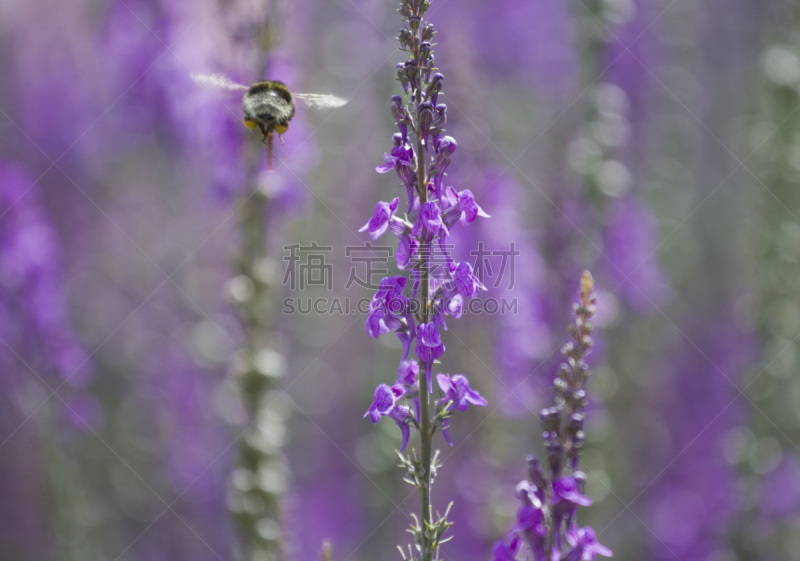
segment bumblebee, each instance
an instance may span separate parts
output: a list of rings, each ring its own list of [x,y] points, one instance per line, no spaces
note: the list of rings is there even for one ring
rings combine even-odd
[[[243,124],[249,129],[259,128],[263,136],[262,140],[267,139],[272,132],[276,132],[279,136],[288,130],[290,120],[295,116],[296,105],[293,96],[284,83],[277,81],[263,81],[256,83],[248,88],[242,99],[242,104],[244,115]]]
[[[318,109],[337,108],[346,104],[347,100],[329,94],[292,94],[289,89],[283,82],[268,80],[260,81],[248,87],[234,82],[221,75],[192,75],[193,79],[200,84],[223,89],[245,91],[242,98],[243,120],[244,126],[251,130],[258,128],[262,135],[262,141],[268,148],[268,168],[272,170],[273,136],[275,132],[283,144],[282,134],[288,130],[290,121],[294,117],[296,108],[295,98],[299,99],[312,108]]]

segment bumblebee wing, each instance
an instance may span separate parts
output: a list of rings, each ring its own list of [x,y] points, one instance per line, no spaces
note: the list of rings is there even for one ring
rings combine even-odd
[[[300,99],[309,107],[315,109],[330,109],[340,107],[348,103],[348,100],[333,95],[325,94],[317,94],[301,93],[299,94],[291,94],[296,98]]]
[[[219,89],[236,90],[247,90],[246,86],[234,82],[228,78],[221,74],[206,75],[202,74],[190,74],[193,80],[202,85]]]

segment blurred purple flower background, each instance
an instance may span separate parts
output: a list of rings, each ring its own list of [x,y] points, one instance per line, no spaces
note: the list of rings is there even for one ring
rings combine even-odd
[[[250,517],[253,537],[282,541],[284,559],[317,559],[326,540],[338,561],[396,559],[417,501],[396,465],[403,436],[394,422],[364,422],[376,385],[393,383],[404,344],[398,337],[364,338],[370,300],[382,280],[413,260],[414,243],[387,234],[416,210],[405,201],[409,157],[390,110],[397,83],[399,3],[380,0],[3,0],[0,14],[0,559],[74,561],[267,559],[242,549],[238,519]],[[454,373],[442,389],[459,398],[455,373],[464,372],[485,401],[449,425],[452,448],[436,437],[443,466],[437,476],[433,508],[442,512],[454,501],[443,559],[486,560],[516,519],[519,502],[510,491],[522,477],[528,452],[544,457],[538,411],[552,401],[552,384],[583,269],[594,271],[597,306],[582,465],[592,506],[576,516],[618,560],[749,561],[800,560],[800,140],[800,4],[794,0],[434,0],[427,15],[437,28],[435,61],[446,77],[435,104],[447,104],[444,138],[457,138],[457,151],[443,150],[434,184],[444,200],[420,225],[442,232],[450,205],[481,205],[470,228],[449,227],[440,267],[461,263],[462,317],[439,336],[446,351],[433,373]],[[275,172],[266,171],[266,148],[241,125],[241,99],[193,82],[192,73],[222,74],[245,85],[264,78],[284,81],[292,91],[330,93],[350,100],[343,108],[314,112],[301,105],[275,150]],[[275,469],[242,471],[242,453],[254,442]],[[256,399],[239,374],[249,368],[270,376],[270,390]],[[279,525],[269,523],[258,494],[277,500]],[[372,408],[378,416],[392,414],[385,399]],[[258,244],[250,256],[247,236],[254,231]]]

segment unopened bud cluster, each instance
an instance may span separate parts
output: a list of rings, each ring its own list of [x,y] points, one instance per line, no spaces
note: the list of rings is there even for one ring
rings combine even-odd
[[[611,551],[597,541],[594,530],[589,527],[579,527],[576,517],[578,506],[591,506],[592,500],[585,495],[586,475],[578,469],[580,456],[584,442],[584,412],[587,402],[584,386],[591,373],[585,360],[592,346],[590,318],[596,313],[592,276],[584,271],[581,281],[579,302],[574,306],[575,322],[569,327],[572,340],[561,349],[567,360],[559,368],[554,384],[554,404],[540,413],[547,460],[547,471],[536,456],[527,457],[529,479],[519,483],[516,489],[516,496],[520,501],[516,522],[506,537],[495,545],[493,561],[512,561],[525,543],[529,547],[535,561],[544,561],[558,559],[573,561],[592,559],[597,555],[611,556]]]

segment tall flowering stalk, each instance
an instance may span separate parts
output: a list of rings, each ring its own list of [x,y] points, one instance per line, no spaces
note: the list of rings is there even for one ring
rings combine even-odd
[[[452,415],[473,405],[485,406],[487,402],[470,384],[465,375],[440,373],[435,376],[441,398],[431,401],[434,363],[446,352],[439,329],[447,331],[446,316],[460,318],[465,300],[486,289],[475,276],[468,262],[455,262],[447,251],[446,242],[451,229],[459,222],[470,224],[480,217],[488,217],[468,190],[457,191],[446,183],[446,170],[457,147],[455,139],[444,135],[447,106],[439,101],[444,78],[435,66],[432,44],[434,27],[423,19],[431,3],[424,0],[402,0],[399,11],[407,26],[399,33],[400,49],[410,54],[409,60],[397,64],[397,74],[406,96],[392,96],[391,109],[400,131],[393,136],[394,146],[390,154],[384,154],[385,163],[377,168],[378,173],[396,172],[407,192],[407,204],[401,218],[399,198],[377,204],[374,215],[362,229],[375,240],[388,230],[398,237],[397,267],[411,272],[411,284],[405,276],[385,276],[371,302],[366,327],[368,336],[376,338],[390,332],[398,336],[404,346],[395,385],[380,384],[375,391],[373,402],[366,414],[374,424],[387,415],[399,425],[403,436],[400,456],[407,482],[419,489],[420,515],[411,529],[417,554],[408,546],[411,560],[432,561],[438,558],[439,546],[450,538],[444,537],[448,527],[447,512],[434,521],[431,505],[431,487],[439,465],[432,453],[432,438],[439,429],[450,444],[449,423]],[[408,457],[401,454],[408,442],[411,427],[420,433],[419,455]],[[415,341],[416,359],[409,359],[410,345]]]
[[[554,386],[554,405],[541,411],[541,421],[544,428],[543,437],[548,462],[544,469],[536,456],[528,456],[529,479],[518,483],[515,495],[521,501],[515,524],[504,539],[496,543],[493,555],[494,561],[511,561],[524,546],[529,547],[535,561],[564,559],[569,561],[592,560],[597,555],[610,557],[612,552],[598,542],[592,527],[579,527],[576,515],[579,506],[591,506],[592,500],[584,494],[586,475],[578,469],[585,436],[583,426],[587,399],[584,387],[591,373],[585,360],[592,346],[590,321],[595,312],[596,299],[593,290],[593,277],[586,270],[581,278],[579,302],[574,306],[575,322],[570,327],[571,340],[561,350],[568,360],[559,367]]]
[[[237,314],[246,339],[233,360],[233,372],[249,423],[241,441],[238,465],[232,477],[233,495],[231,507],[237,519],[246,559],[256,561],[279,558],[282,552],[281,511],[281,498],[285,490],[286,471],[282,451],[285,432],[283,413],[275,404],[279,395],[278,379],[284,374],[286,360],[278,350],[280,342],[275,327],[275,321],[265,305],[272,298],[273,290],[270,263],[267,257],[265,233],[270,201],[262,193],[246,193],[240,208],[241,245],[236,262],[237,276],[230,281],[228,293],[237,306]]]
[[[265,174],[264,148],[259,143],[250,142],[246,148],[236,142],[233,154],[245,157],[246,165],[240,182],[232,182],[236,196],[234,202],[239,224],[239,247],[233,263],[235,276],[228,282],[226,296],[234,304],[244,340],[232,358],[231,374],[246,415],[246,426],[240,440],[237,465],[231,477],[229,506],[236,519],[239,533],[240,557],[246,561],[272,561],[284,558],[285,544],[282,516],[283,497],[287,489],[287,469],[283,451],[286,434],[285,419],[287,412],[282,399],[279,382],[286,370],[287,360],[281,351],[282,343],[277,314],[271,303],[275,301],[278,277],[275,259],[271,256],[269,235],[279,230],[283,194],[272,188],[286,172],[280,169]],[[242,23],[253,17],[242,4],[242,12],[231,11],[231,35],[248,37],[241,48],[253,57],[259,75],[269,76],[275,72],[271,54],[276,41],[279,19],[282,15],[278,1],[269,1],[256,14],[261,24],[252,28]],[[254,51],[250,45],[255,39],[263,49]]]
[[[758,111],[754,117],[753,134],[756,153],[748,165],[766,189],[760,193],[759,214],[751,226],[752,246],[758,248],[757,267],[764,273],[757,277],[755,288],[756,302],[752,307],[755,332],[761,343],[760,363],[746,376],[743,390],[748,395],[747,426],[732,428],[725,437],[725,455],[727,461],[737,466],[739,473],[738,488],[742,490],[737,519],[728,530],[729,539],[739,559],[789,558],[795,553],[790,537],[797,534],[796,514],[800,508],[800,454],[784,443],[800,441],[800,419],[793,414],[800,385],[796,372],[800,369],[800,356],[796,351],[796,340],[800,325],[800,317],[783,312],[793,308],[800,297],[800,288],[795,280],[800,276],[800,263],[797,258],[799,231],[795,217],[800,213],[800,194],[797,189],[797,169],[795,156],[798,144],[797,131],[800,124],[800,112],[796,111],[800,100],[800,46],[795,36],[786,33],[800,14],[800,4],[793,2],[782,6],[782,21],[790,25],[776,29],[776,40],[764,48],[761,60],[762,83],[758,93]]]

